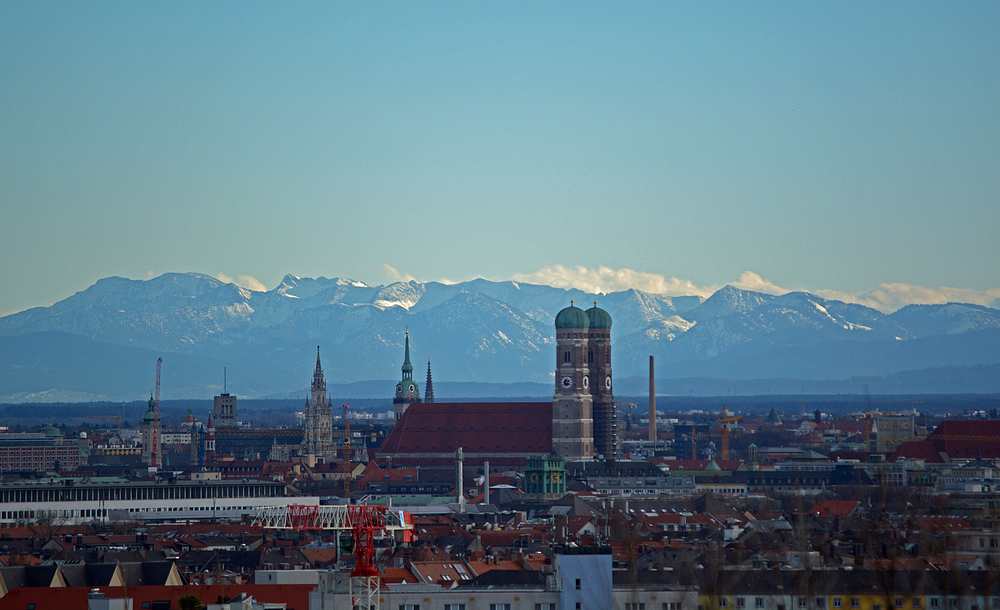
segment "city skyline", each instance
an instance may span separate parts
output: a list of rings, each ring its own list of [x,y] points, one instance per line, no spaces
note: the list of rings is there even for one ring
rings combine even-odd
[[[175,271],[198,271],[254,289],[274,288],[285,274],[350,277],[373,285],[412,278],[420,281],[515,280],[605,292],[631,287],[673,295],[704,294],[725,284],[771,293],[794,290],[891,309],[910,302],[964,301],[989,305],[1000,297],[996,227],[1000,218],[1000,66],[1000,8],[994,2],[803,5],[554,4],[491,7],[450,4],[323,5],[6,3],[0,7],[0,116],[0,205],[6,220],[0,247],[0,315],[55,303],[109,275],[141,279]]]

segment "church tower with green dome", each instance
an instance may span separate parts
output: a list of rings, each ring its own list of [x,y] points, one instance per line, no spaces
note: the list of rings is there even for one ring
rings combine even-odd
[[[148,410],[143,416],[140,428],[142,451],[142,460],[143,464],[150,466],[154,465],[154,457],[153,452],[155,428],[155,401],[151,393],[148,405]]]
[[[556,353],[557,357],[552,416],[552,446],[553,452],[569,460],[589,459],[595,456],[592,384],[590,365],[588,361],[590,348],[590,321],[587,313],[573,305],[571,300],[571,305],[558,313],[556,317]]]
[[[397,421],[401,418],[410,404],[421,402],[419,390],[413,379],[413,367],[410,361],[409,339],[407,328],[405,339],[405,349],[404,362],[401,368],[402,376],[396,387],[396,392],[393,400],[395,419]]]
[[[595,450],[597,454],[607,459],[617,458],[618,452],[618,436],[615,399],[612,389],[611,344],[611,332],[612,318],[604,309],[598,308],[595,302],[593,307],[586,311],[589,320],[587,361],[589,369],[590,386],[593,404],[593,423]]]

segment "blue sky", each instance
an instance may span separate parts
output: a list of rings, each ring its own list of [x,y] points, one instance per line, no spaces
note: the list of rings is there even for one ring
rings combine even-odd
[[[374,284],[410,277],[420,280],[519,279],[611,291],[630,285],[679,294],[705,292],[729,282],[774,291],[801,289],[862,301],[887,290],[892,303],[954,299],[995,303],[1000,291],[1000,2],[428,3],[28,2],[0,1],[0,287],[0,314],[53,303],[109,275],[144,278],[172,271],[196,271],[272,289],[284,274],[349,277]]]

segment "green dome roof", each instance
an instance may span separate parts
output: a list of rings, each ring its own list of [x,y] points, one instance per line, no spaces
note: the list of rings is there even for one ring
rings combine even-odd
[[[62,436],[61,431],[57,428],[51,425],[46,425],[39,430],[44,436],[49,437],[57,437]]]
[[[143,418],[143,422],[154,422],[155,418],[155,414],[153,409],[150,409],[144,414]]]
[[[610,315],[604,310],[595,306],[587,310],[586,313],[590,322],[590,328],[595,329],[610,329],[612,325],[612,320]]]
[[[590,324],[587,314],[581,309],[572,305],[564,309],[557,314],[555,325],[556,329],[582,329],[589,328]]]

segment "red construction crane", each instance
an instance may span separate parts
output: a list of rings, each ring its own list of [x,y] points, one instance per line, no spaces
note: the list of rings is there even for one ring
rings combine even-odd
[[[351,450],[351,446],[350,442],[351,436],[348,415],[348,409],[351,403],[344,403],[342,406],[343,411],[344,433],[344,447],[343,451],[344,465],[344,478],[343,482],[344,490],[344,497],[349,499],[350,495]]]
[[[378,609],[380,575],[373,564],[375,537],[387,533],[402,532],[402,542],[412,541],[412,516],[408,513],[390,511],[387,507],[367,505],[289,505],[260,507],[252,525],[270,529],[313,530],[326,530],[349,531],[352,537],[355,556],[355,567],[351,574],[352,583],[351,588],[352,607]],[[359,597],[354,597],[355,580],[360,580],[358,589]]]
[[[153,466],[159,470],[162,466],[162,457],[160,451],[160,411],[159,407],[160,399],[160,383],[162,358],[158,358],[156,372],[155,398],[154,407],[154,420],[152,434],[151,461]]]

